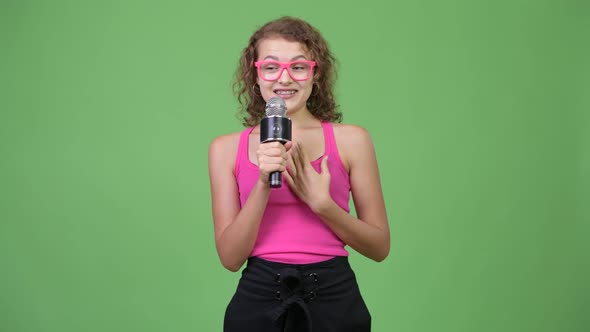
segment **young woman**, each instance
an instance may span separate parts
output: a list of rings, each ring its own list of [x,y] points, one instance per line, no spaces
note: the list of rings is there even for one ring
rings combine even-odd
[[[230,271],[237,271],[247,262],[237,289],[225,312],[224,330],[229,332],[240,331],[370,331],[371,317],[362,298],[353,272],[348,262],[347,245],[367,257],[379,262],[387,257],[390,246],[390,234],[373,143],[366,130],[358,126],[339,124],[342,116],[337,110],[333,92],[334,78],[334,58],[321,34],[307,22],[293,17],[282,17],[264,25],[252,35],[241,56],[234,87],[244,111],[244,131],[218,137],[210,145],[209,166],[216,247],[222,264]],[[272,97],[283,97],[292,123],[292,141],[283,145],[278,142],[260,143],[259,121],[265,116],[265,104]],[[282,172],[283,184],[281,188],[269,188],[269,174],[276,171]],[[349,214],[349,196],[353,198],[357,218]]]

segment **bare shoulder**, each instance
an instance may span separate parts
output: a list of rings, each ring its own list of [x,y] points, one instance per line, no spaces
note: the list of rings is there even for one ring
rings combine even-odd
[[[228,159],[229,160],[233,160],[235,158],[238,148],[240,136],[241,132],[234,132],[236,133],[227,134],[219,136],[213,139],[209,146],[209,159],[210,163],[222,162],[226,163]]]
[[[236,132],[232,133],[219,136],[213,139],[211,143],[210,144],[210,149],[223,148],[230,148],[234,145],[237,150],[237,145],[238,145],[241,132]]]
[[[333,124],[335,140],[343,163],[348,171],[356,159],[363,157],[365,153],[373,153],[373,143],[369,132],[361,126],[348,124]]]
[[[344,149],[366,147],[367,144],[372,145],[371,135],[369,133],[366,129],[360,126],[348,124],[336,123],[332,125],[334,128],[334,136],[339,149]]]

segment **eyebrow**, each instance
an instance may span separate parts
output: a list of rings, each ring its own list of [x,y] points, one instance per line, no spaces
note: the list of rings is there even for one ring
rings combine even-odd
[[[268,56],[266,56],[263,60],[269,59],[269,58],[274,60],[279,61],[278,57],[270,55]],[[299,59],[305,59],[307,58],[303,55],[299,55],[292,58],[291,61]]]

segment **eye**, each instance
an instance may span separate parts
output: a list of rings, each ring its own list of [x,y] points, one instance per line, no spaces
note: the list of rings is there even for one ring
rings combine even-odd
[[[303,63],[296,63],[291,66],[291,69],[295,71],[305,71],[309,69],[309,66],[307,64]]]
[[[266,64],[262,66],[262,69],[266,71],[272,71],[277,70],[278,66],[275,64]]]

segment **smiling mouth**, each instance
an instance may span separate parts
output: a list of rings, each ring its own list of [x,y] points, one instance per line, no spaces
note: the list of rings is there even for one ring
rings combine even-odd
[[[276,95],[282,96],[280,95],[286,96],[295,94],[298,91],[296,90],[276,90],[274,91]]]

